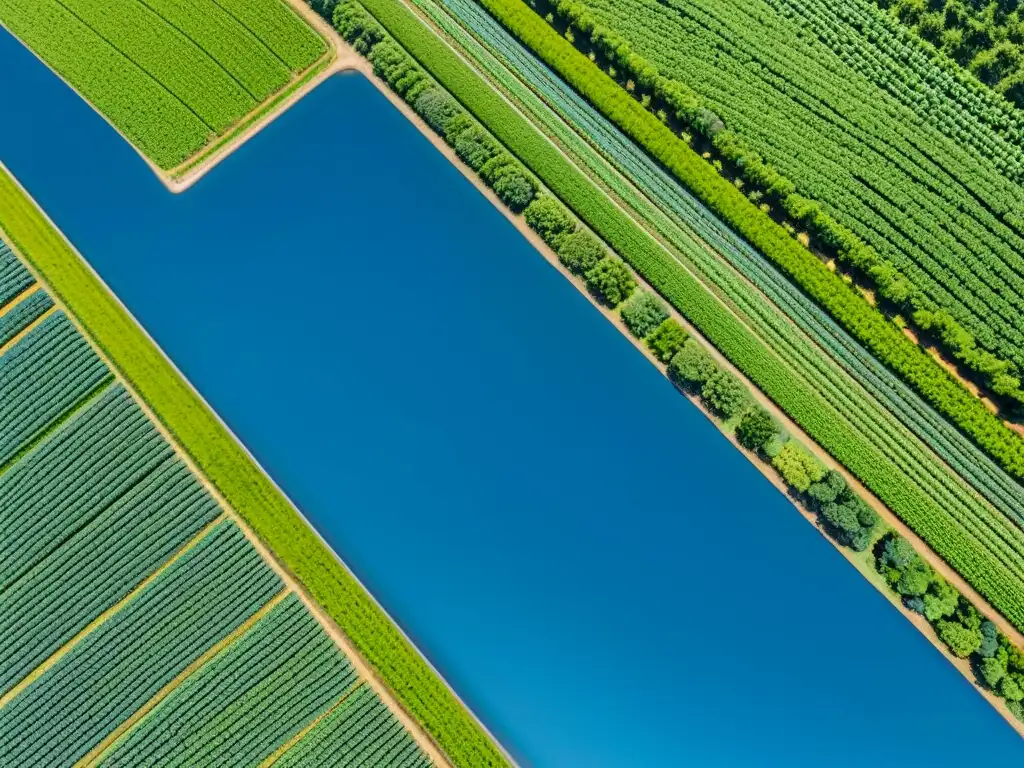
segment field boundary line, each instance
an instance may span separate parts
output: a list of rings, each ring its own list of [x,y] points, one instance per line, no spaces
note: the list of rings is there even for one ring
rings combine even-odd
[[[0,319],[6,315],[25,300],[38,291],[42,290],[42,286],[37,281],[15,296],[5,304],[0,307]]]
[[[212,646],[187,666],[165,685],[123,723],[108,735],[88,753],[74,764],[75,768],[97,764],[100,758],[135,726],[154,710],[174,689],[208,662],[243,636],[259,621],[284,600],[290,593],[289,588],[284,588],[234,630]]]
[[[26,336],[34,330],[57,311],[58,307],[55,304],[48,309],[24,328],[7,342],[0,346],[0,358],[6,353]],[[8,306],[13,308],[13,304]],[[6,310],[1,314],[6,314]]]
[[[285,742],[259,764],[258,768],[269,768],[279,760],[293,747],[309,734],[316,726],[330,715],[358,690],[368,684],[366,680],[357,677],[355,681],[341,694],[339,698],[326,709],[314,717],[311,721]]]
[[[154,571],[143,579],[122,598],[100,614],[37,666],[25,677],[0,698],[0,710],[8,704],[58,662],[104,622],[120,611],[138,596],[141,591],[186,554],[218,524],[224,521],[225,515],[221,514],[205,526]]]

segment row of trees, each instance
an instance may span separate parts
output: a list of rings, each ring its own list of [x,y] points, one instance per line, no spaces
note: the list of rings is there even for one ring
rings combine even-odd
[[[1011,362],[981,347],[974,335],[943,310],[890,261],[824,209],[821,204],[798,193],[795,183],[767,161],[740,135],[726,127],[720,118],[705,106],[700,96],[677,80],[663,76],[651,62],[639,55],[619,33],[600,24],[586,5],[576,0],[559,0],[551,5],[560,20],[581,33],[570,35],[578,42],[587,41],[611,66],[618,80],[657,117],[670,123],[676,122],[709,140],[719,156],[744,182],[756,199],[777,203],[795,223],[807,231],[817,245],[873,284],[877,294],[912,319],[920,329],[930,333],[956,361],[974,374],[986,387],[1017,409],[1024,407],[1024,393],[1018,369]],[[837,317],[848,329],[855,330],[842,316]],[[802,277],[787,270],[796,281],[803,285]],[[821,302],[826,309],[831,309],[828,302]],[[761,248],[770,258],[774,254]]]
[[[898,594],[906,607],[924,616],[931,625],[939,638],[956,657],[970,660],[978,682],[1006,700],[1009,710],[1020,719],[1024,721],[1024,654],[962,595],[923,560],[906,538],[890,532],[879,541],[875,549],[875,566],[891,589]]]

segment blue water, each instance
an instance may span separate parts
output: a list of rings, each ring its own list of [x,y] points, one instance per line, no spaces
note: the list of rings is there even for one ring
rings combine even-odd
[[[518,760],[540,766],[960,766],[983,755],[990,765],[1022,757],[1021,741],[961,676],[794,511],[789,503],[589,305],[365,79],[336,76],[182,196],[171,196],[106,124],[6,34],[0,33],[6,116],[0,123],[0,156],[349,564]]]

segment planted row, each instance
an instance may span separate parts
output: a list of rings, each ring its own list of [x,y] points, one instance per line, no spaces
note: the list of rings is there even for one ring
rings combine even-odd
[[[223,522],[213,529],[196,545],[153,580],[127,606],[99,625],[0,711],[0,751],[12,765],[70,765],[83,757],[197,658],[244,623],[282,589],[282,583],[233,523]]]
[[[202,763],[213,765],[259,765],[324,711],[357,681],[356,675],[348,661],[295,595],[289,595],[242,636],[178,685],[154,708],[153,712],[102,755],[97,765],[130,767],[142,765],[179,766],[186,768]]]

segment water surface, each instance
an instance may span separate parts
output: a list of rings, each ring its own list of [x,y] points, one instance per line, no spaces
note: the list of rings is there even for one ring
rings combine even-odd
[[[1019,738],[964,680],[623,337],[529,246],[517,232],[364,78],[341,75],[324,84],[183,196],[171,196],[108,126],[11,38],[0,32],[6,115],[0,126],[0,156],[335,548],[518,760],[541,766],[961,766],[982,756],[992,765],[1024,755]]]

